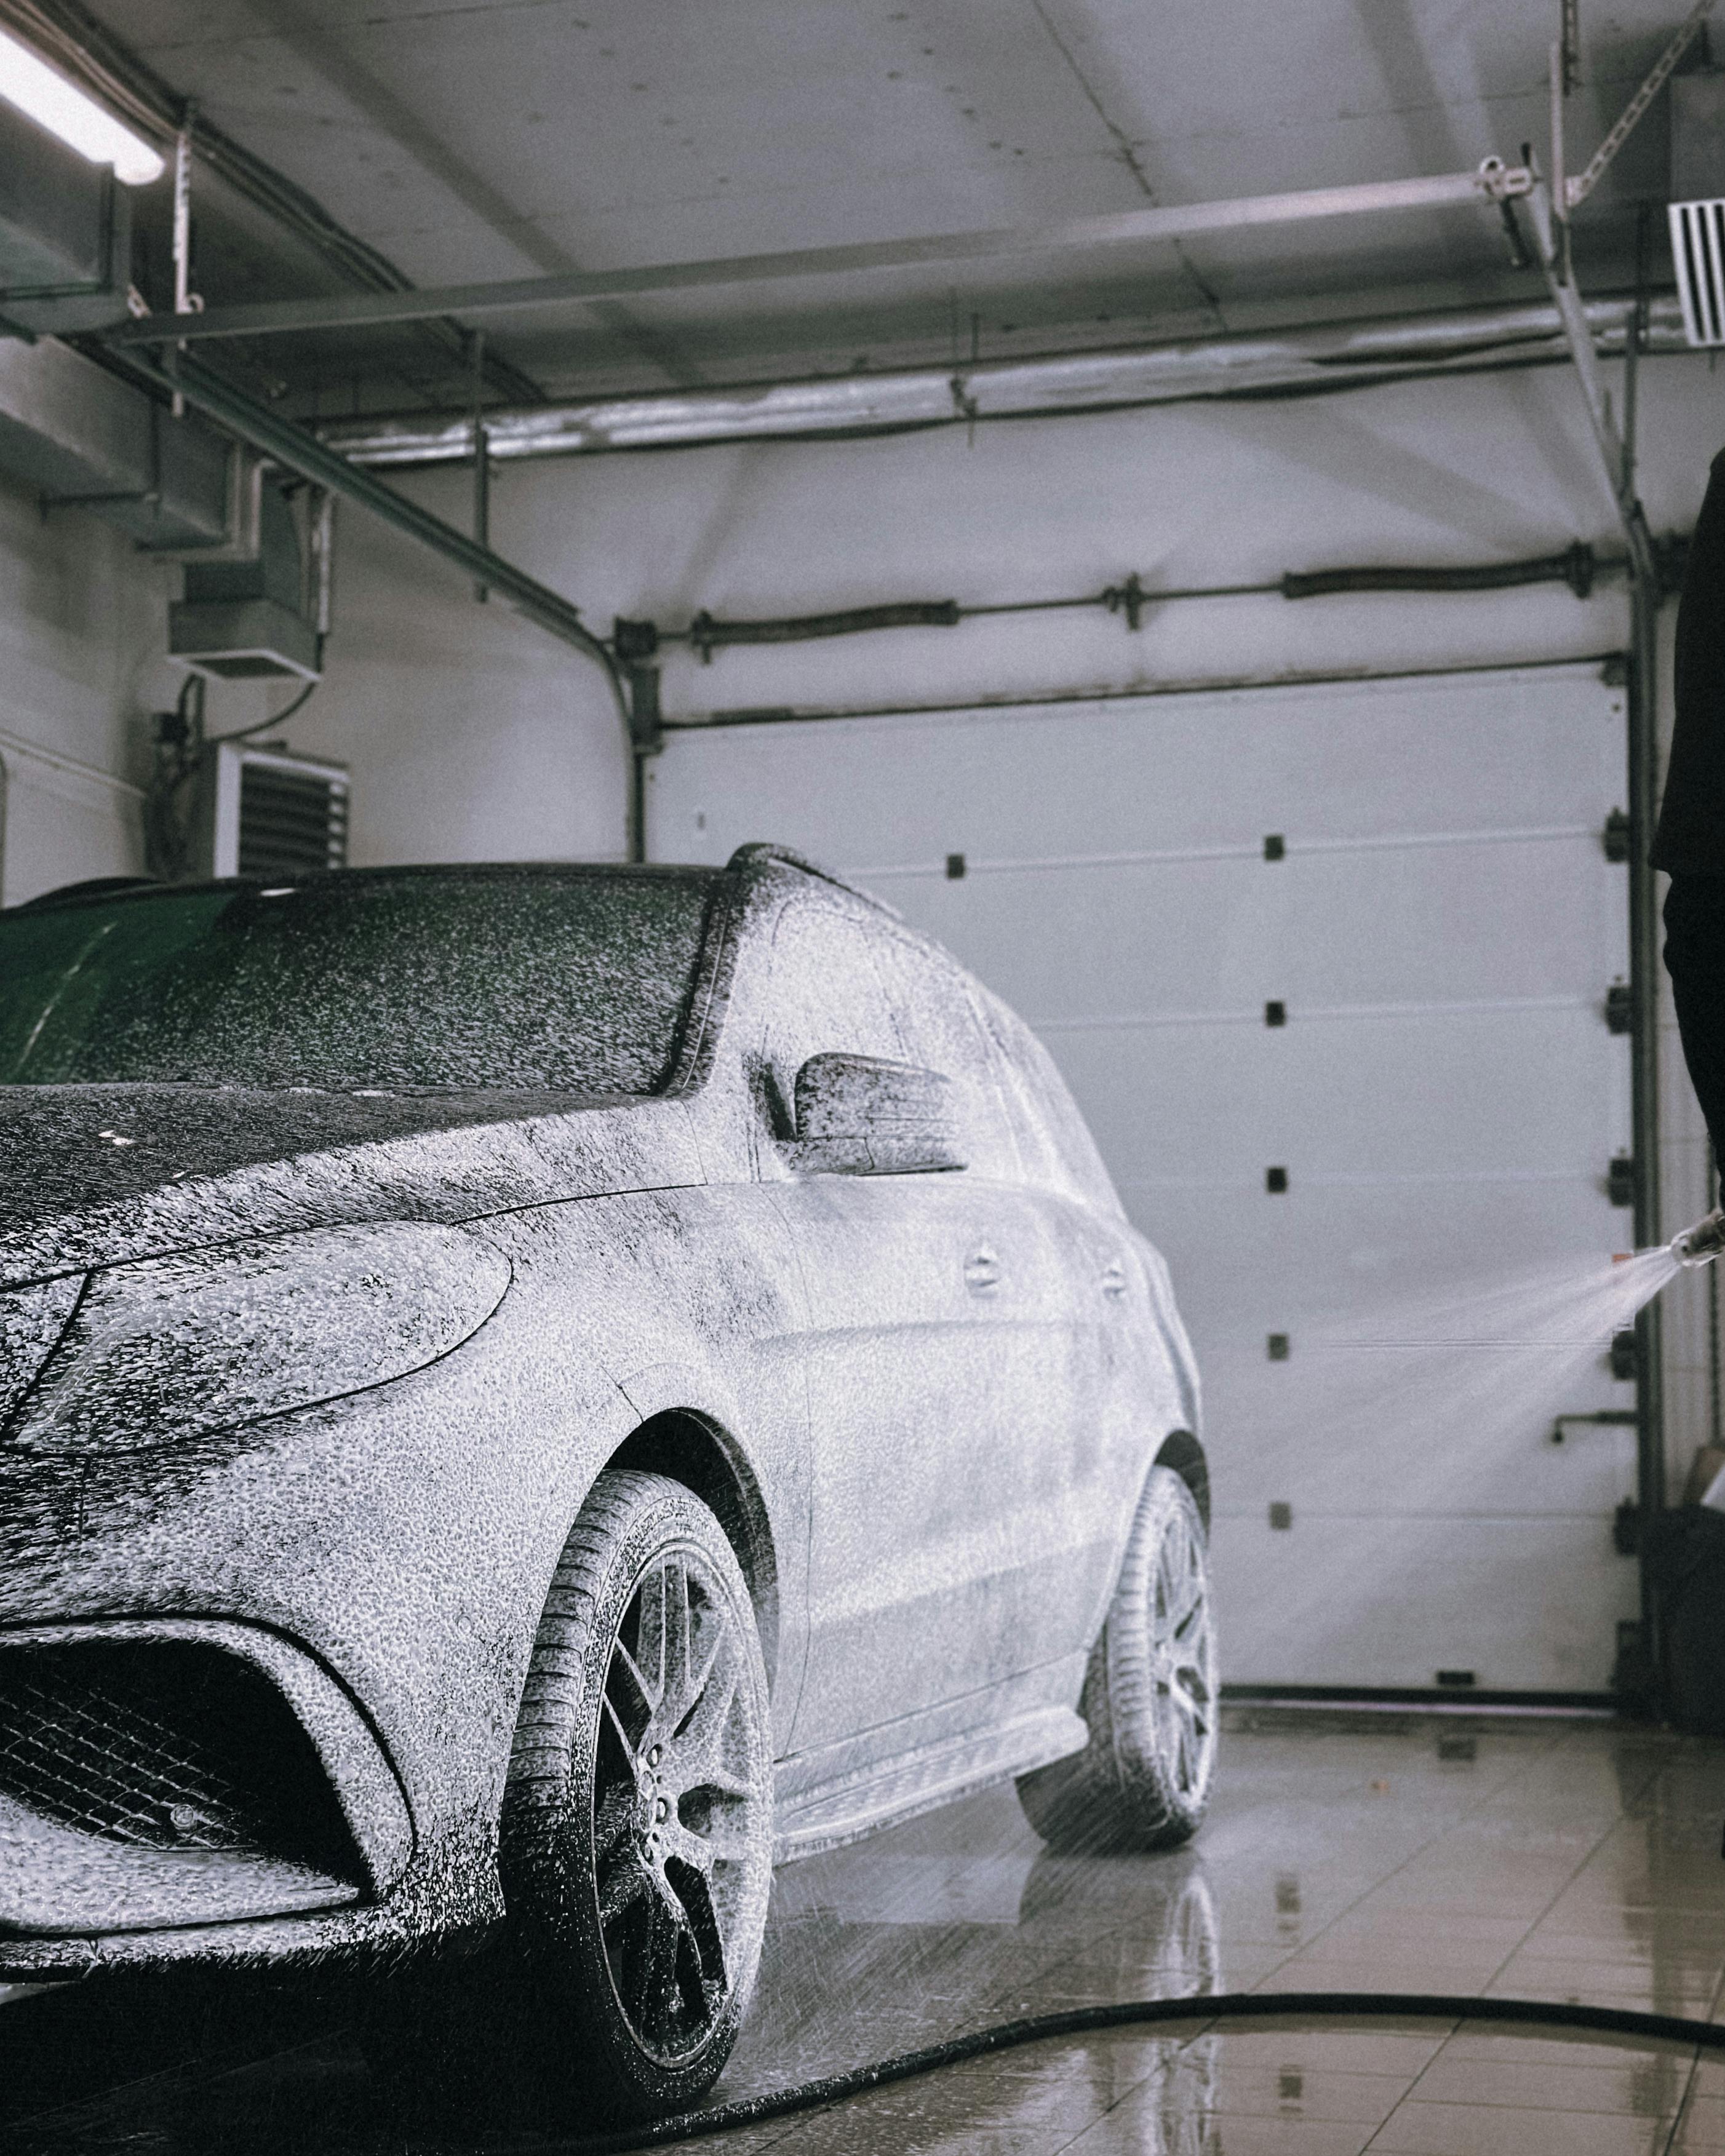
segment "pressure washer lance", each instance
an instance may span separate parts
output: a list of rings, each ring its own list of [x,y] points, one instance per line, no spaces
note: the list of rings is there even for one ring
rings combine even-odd
[[[1679,1263],[1686,1267],[1699,1267],[1712,1261],[1725,1251],[1725,1209],[1716,1209],[1675,1237],[1668,1247]]]

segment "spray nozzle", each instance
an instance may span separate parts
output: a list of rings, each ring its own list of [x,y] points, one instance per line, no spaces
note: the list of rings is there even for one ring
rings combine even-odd
[[[1675,1237],[1669,1247],[1680,1264],[1692,1268],[1710,1263],[1725,1251],[1725,1209],[1715,1209]]]

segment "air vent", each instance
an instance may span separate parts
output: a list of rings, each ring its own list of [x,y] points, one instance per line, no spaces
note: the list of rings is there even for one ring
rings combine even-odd
[[[242,768],[239,810],[238,871],[242,875],[301,871],[344,865],[346,858],[347,783],[324,773],[285,769],[262,762],[249,762]]]
[[[341,766],[283,752],[227,743],[216,747],[207,865],[213,876],[290,876],[342,867],[347,862],[349,778]]]
[[[1687,341],[1694,347],[1725,346],[1725,199],[1674,202],[1668,206],[1671,246]]]

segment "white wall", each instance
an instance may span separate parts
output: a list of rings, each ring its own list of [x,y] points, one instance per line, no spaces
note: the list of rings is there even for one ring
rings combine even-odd
[[[625,844],[626,762],[621,721],[600,667],[495,603],[475,604],[470,584],[443,562],[344,505],[338,513],[332,634],[326,680],[287,732],[292,747],[337,756],[354,769],[350,855],[357,864],[410,860],[621,857]],[[533,474],[541,528],[522,525],[521,490],[507,489],[493,542],[547,582],[582,598],[602,556],[603,535],[583,530],[564,504],[580,496],[588,473],[561,465]],[[458,521],[463,512],[463,488],[417,477],[404,488]],[[595,630],[608,629],[608,615],[592,609]]]
[[[1098,591],[1131,572],[1172,586],[1273,580],[1286,570],[1354,562],[1467,562],[1548,551],[1577,536],[1618,548],[1572,376],[1544,368],[1303,400],[1173,407],[845,442],[735,446],[502,466],[493,480],[493,538],[501,550],[579,603],[598,631],[618,613],[680,627],[703,606],[721,617],[821,610],[903,597],[990,603]],[[623,845],[625,761],[619,722],[598,669],[498,605],[475,607],[465,578],[353,510],[342,511],[329,675],[290,732],[295,745],[347,757],[355,770],[356,860],[616,855]],[[1628,622],[1620,583],[1607,583],[1584,604],[1559,585],[1466,597],[1241,598],[1167,606],[1136,634],[1097,609],[719,654],[710,666],[674,651],[665,670],[665,706],[673,716],[775,706],[849,708],[1105,691],[1168,682],[1575,656],[1622,645]],[[28,496],[0,491],[0,727],[106,772],[135,776],[136,720],[172,690],[173,670],[156,666],[172,568],[143,562],[92,517],[66,511],[44,525]],[[1656,530],[1692,519],[1711,453],[1725,437],[1725,387],[1701,358],[1652,362],[1643,371],[1643,488]],[[20,836],[21,759],[13,755],[13,858],[38,861],[29,885],[116,865],[134,812],[70,808],[64,832],[39,818],[36,841]],[[469,513],[465,473],[402,475],[403,490],[460,524]],[[212,723],[238,723],[287,691],[217,690]]]
[[[1286,569],[1355,561],[1466,562],[1547,551],[1579,536],[1615,549],[1615,531],[1570,374],[1545,369],[1378,389],[1326,399],[1201,405],[1010,424],[846,442],[738,445],[500,467],[493,485],[493,532],[501,548],[580,603],[600,629],[618,612],[680,625],[702,606],[721,616],[809,611],[917,596],[980,603],[1097,591],[1136,568],[1147,581],[1184,585],[1274,579]],[[665,672],[665,706],[673,713],[783,704],[899,706],[1304,669],[1414,665],[1580,654],[1623,641],[1620,587],[1584,605],[1550,586],[1466,599],[1380,597],[1286,603],[1276,596],[1168,607],[1135,637],[1099,611],[1004,619],[717,656],[710,668],[678,654]],[[393,541],[381,549],[350,520],[341,576],[343,670],[361,634],[370,661],[380,600],[396,619],[396,649],[417,666],[439,711],[490,684],[495,631],[470,660],[473,617],[453,572],[410,569]],[[1643,370],[1644,485],[1656,527],[1692,517],[1709,452],[1725,434],[1725,402],[1702,360],[1671,359]],[[332,680],[321,722],[353,732],[377,724],[370,679]],[[402,480],[415,497],[460,522],[467,514],[467,475],[449,470]],[[600,687],[576,661],[518,660],[547,683],[567,675],[581,710],[609,732]],[[408,715],[398,704],[382,721],[392,732]]]
[[[1301,400],[1175,407],[845,442],[741,445],[501,466],[492,485],[493,536],[500,549],[578,603],[601,632],[618,613],[680,627],[702,607],[721,617],[812,612],[904,597],[984,603],[1099,591],[1130,572],[1173,586],[1275,580],[1286,570],[1355,562],[1462,562],[1548,552],[1577,536],[1620,550],[1572,375],[1546,368]],[[293,739],[351,758],[357,772],[357,858],[615,851],[622,845],[625,763],[619,722],[597,669],[501,609],[474,608],[464,580],[352,512],[341,535],[333,665]],[[1584,604],[1559,585],[1456,597],[1245,598],[1168,606],[1135,635],[1100,610],[1004,618],[773,649],[669,656],[663,701],[675,717],[759,706],[865,707],[1103,691],[1161,682],[1567,657],[1622,646],[1628,621],[1620,583],[1608,582]],[[1643,486],[1656,530],[1688,523],[1697,506],[1707,459],[1725,435],[1725,389],[1700,357],[1660,360],[1642,372]],[[447,470],[399,477],[414,499],[465,525],[469,476]]]
[[[127,544],[81,511],[55,511],[44,521],[33,495],[0,485],[0,755],[7,773],[0,897],[10,904],[58,883],[135,867],[141,840],[129,722],[148,690],[153,657],[162,647],[163,628],[156,588],[162,571],[138,562]]]

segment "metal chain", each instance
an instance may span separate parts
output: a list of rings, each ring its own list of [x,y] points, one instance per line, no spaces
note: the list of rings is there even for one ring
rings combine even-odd
[[[1580,175],[1564,182],[1563,209],[1572,210],[1584,202],[1674,69],[1712,9],[1716,0],[1696,0],[1695,7]]]

